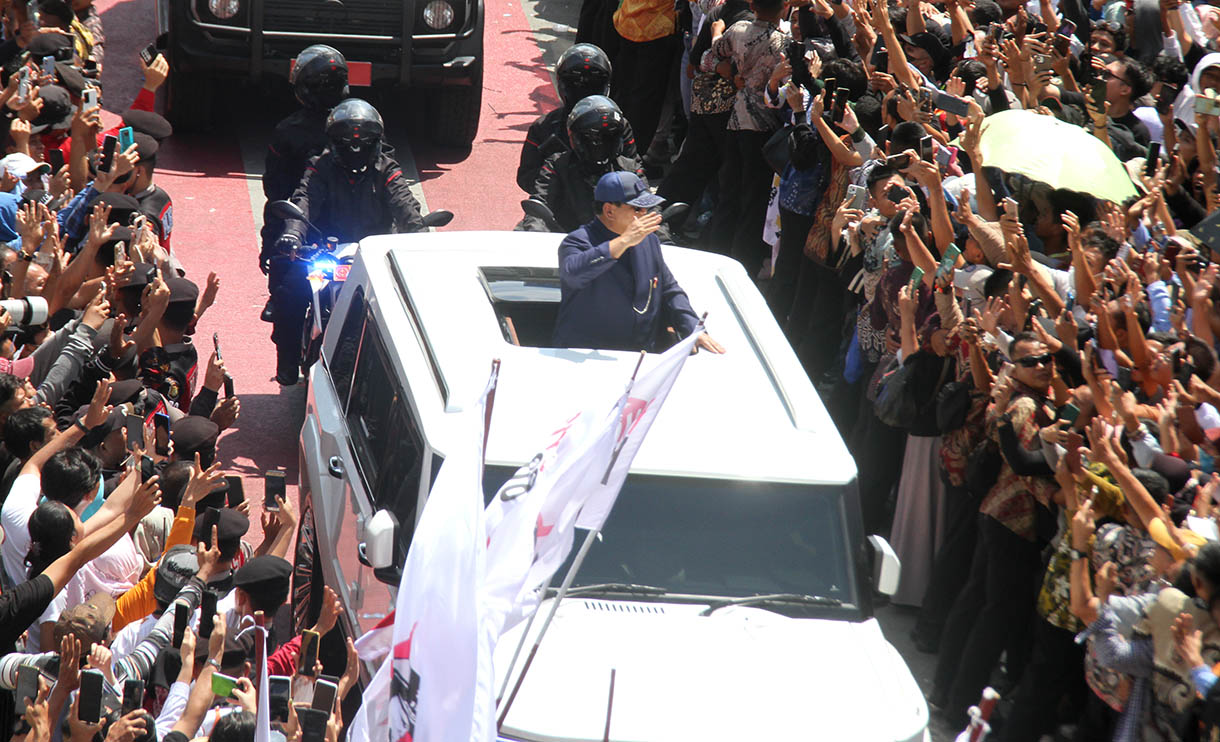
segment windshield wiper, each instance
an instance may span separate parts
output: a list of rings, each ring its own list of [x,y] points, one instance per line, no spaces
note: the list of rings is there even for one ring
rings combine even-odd
[[[843,605],[841,600],[829,597],[787,593],[779,593],[775,594],[764,594],[721,600],[713,603],[698,615],[703,616],[709,616],[719,609],[731,606],[753,605],[771,603],[794,603],[812,605],[836,607]]]
[[[666,589],[659,587],[645,585],[625,583],[603,583],[599,584],[587,585],[570,588],[566,596],[572,596],[602,593],[622,593],[644,595],[663,595],[667,593]],[[557,595],[558,589],[553,587],[548,592]]]

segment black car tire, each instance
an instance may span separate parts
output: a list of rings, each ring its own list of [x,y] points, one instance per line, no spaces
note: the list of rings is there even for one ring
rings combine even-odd
[[[433,102],[430,119],[431,137],[435,143],[443,146],[469,148],[477,135],[482,105],[482,75],[480,70],[469,86],[451,86],[439,88],[432,92]]]
[[[319,558],[312,503],[306,496],[301,503],[301,517],[294,557],[292,591],[292,598],[295,630],[299,632],[312,626],[317,620],[320,610],[324,584]]]

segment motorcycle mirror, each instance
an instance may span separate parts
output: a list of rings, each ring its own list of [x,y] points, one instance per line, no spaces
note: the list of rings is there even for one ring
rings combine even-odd
[[[435,210],[423,217],[423,224],[427,227],[443,227],[450,223],[455,216],[452,212],[445,210]]]
[[[278,218],[286,221],[291,220],[308,221],[300,208],[290,201],[284,200],[278,200],[270,203],[269,207],[272,214]]]
[[[677,220],[682,219],[690,209],[689,204],[681,202],[674,202],[664,209],[661,213],[662,224],[670,224]]]
[[[521,201],[521,207],[526,215],[539,219],[545,222],[549,225],[556,225],[556,217],[547,204],[535,199],[531,198]]]

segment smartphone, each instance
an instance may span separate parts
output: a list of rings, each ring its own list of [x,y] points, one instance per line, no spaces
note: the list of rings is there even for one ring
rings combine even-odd
[[[226,475],[225,480],[228,487],[226,498],[226,505],[230,508],[235,508],[245,501],[243,478],[239,475]]]
[[[98,92],[96,88],[92,87],[86,87],[82,93],[83,107],[86,109],[95,108],[99,105]]]
[[[218,360],[223,360],[220,345],[219,336],[219,332],[214,332],[213,337],[214,352]]]
[[[838,88],[835,93],[834,100],[834,106],[832,112],[832,122],[837,123],[842,121],[850,93],[848,89],[842,88]]]
[[[1080,410],[1074,403],[1067,403],[1058,410],[1057,420],[1066,422],[1070,425],[1075,423],[1080,414]]]
[[[124,683],[122,700],[121,715],[125,715],[131,712],[142,708],[145,691],[145,682],[141,679],[127,679]]]
[[[270,675],[268,679],[269,694],[268,699],[271,720],[287,723],[289,718],[290,706],[290,696],[292,679],[288,676]]]
[[[1131,368],[1119,364],[1116,380],[1123,390],[1129,390],[1131,387],[1132,373]]]
[[[26,698],[33,700],[37,698],[38,688],[38,680],[41,674],[40,670],[35,665],[18,665],[17,680],[14,694],[18,716],[23,716],[28,705]]]
[[[90,724],[95,724],[100,721],[102,712],[102,697],[104,678],[100,671],[92,669],[80,671],[79,681],[78,720]]]
[[[222,697],[231,697],[237,682],[236,678],[218,672],[214,672],[211,679],[212,691],[214,695]]]
[[[1168,83],[1162,83],[1162,87],[1157,96],[1155,104],[1156,111],[1160,114],[1164,114],[1169,113],[1172,109],[1173,105],[1181,91],[1180,86],[1176,86]]]
[[[142,456],[140,464],[141,482],[145,482],[149,480],[155,475],[155,471],[153,459],[148,456]]]
[[[932,91],[924,87],[922,87],[917,90],[916,98],[920,110],[929,114],[934,112],[934,96]]]
[[[916,291],[918,286],[923,279],[925,272],[922,268],[915,266],[910,277],[909,284],[913,292]]]
[[[992,42],[998,46],[1002,43],[1004,32],[1004,28],[1002,24],[996,23],[992,23],[988,29],[989,36]]]
[[[1178,304],[1181,288],[1180,284],[1175,283],[1171,283],[1169,291],[1171,302],[1171,310]]]
[[[99,171],[109,173],[112,167],[116,148],[119,140],[113,135],[106,135],[104,140],[102,153],[98,168]]]
[[[125,243],[120,241],[115,243],[114,252],[114,260],[116,265],[127,260],[127,255]]]
[[[1068,57],[1071,52],[1071,41],[1068,36],[1056,35],[1051,43],[1054,50],[1060,57]]]
[[[124,152],[134,144],[134,133],[132,127],[124,127],[119,130],[119,151]]]
[[[334,681],[330,681],[319,678],[315,683],[314,688],[314,695],[312,701],[312,708],[329,714],[333,711],[337,694],[337,685]]]
[[[1035,74],[1047,71],[1053,71],[1053,59],[1050,55],[1042,54],[1034,54],[1032,57],[1033,67]]]
[[[866,189],[861,185],[849,184],[847,194],[850,199],[849,204],[849,208],[853,209],[862,210],[865,206],[868,195]]]
[[[921,160],[927,162],[934,162],[934,147],[932,137],[929,135],[921,138],[919,142],[919,155]]]
[[[941,276],[947,273],[955,264],[962,251],[955,244],[951,243],[945,250],[940,261],[937,271],[937,277]]]
[[[1019,212],[1019,208],[1017,202],[1012,197],[1005,197],[1002,201],[1005,212],[1016,218]]]
[[[265,482],[264,505],[264,509],[270,511],[279,511],[279,505],[276,499],[277,496],[282,499],[286,497],[286,484],[284,472],[278,471],[269,471],[265,473],[264,482]]]
[[[882,40],[879,37],[873,48],[870,58],[870,65],[877,70],[884,70],[888,68],[888,52]]]
[[[158,50],[154,42],[140,50],[140,57],[145,66],[151,66],[153,62],[159,54]]]
[[[217,597],[215,593],[209,590],[205,590],[202,595],[200,612],[199,629],[199,637],[205,639],[210,638],[214,629],[217,603]]]
[[[224,378],[224,387],[225,397],[228,398],[235,396],[234,385],[234,381],[232,375],[226,374]]]
[[[175,608],[174,627],[172,639],[172,645],[175,649],[181,647],[185,632],[190,620],[191,614],[190,608],[185,603],[176,603]]]
[[[1152,141],[1148,146],[1144,171],[1145,177],[1154,177],[1159,161],[1161,146],[1161,142]]]
[[[910,164],[910,157],[905,153],[888,156],[886,160],[886,165],[894,168],[900,170],[906,169]]]
[[[1093,80],[1090,84],[1090,91],[1089,95],[1094,107],[1099,110],[1104,110],[1104,106],[1106,97],[1106,80],[1104,78]]]
[[[158,412],[153,416],[154,432],[154,449],[157,454],[161,456],[168,456],[170,452],[170,421],[168,415],[164,413]]]
[[[64,155],[62,150],[56,147],[46,149],[47,161],[51,168],[51,175],[58,173],[64,167],[65,161]]]
[[[824,111],[829,112],[833,112],[834,107],[837,100],[837,93],[838,91],[836,78],[828,78],[824,81],[823,90],[823,101]]]
[[[316,631],[310,630],[302,631],[300,650],[298,657],[298,663],[297,674],[309,677],[314,677],[318,653],[319,635]]]
[[[1074,22],[1065,18],[1061,19],[1059,27],[1056,33],[1059,36],[1065,38],[1069,38],[1075,34],[1077,26]]]
[[[324,742],[326,735],[327,725],[329,721],[330,713],[307,707],[298,707],[297,715],[301,733],[301,742]]]
[[[125,418],[125,422],[127,443],[127,450],[132,451],[143,447],[144,433],[143,434],[144,418],[139,415],[128,414]]]
[[[896,204],[898,204],[908,197],[909,193],[908,191],[896,185],[890,187],[886,192],[887,199]]]
[[[941,91],[937,91],[934,101],[936,107],[948,113],[961,117],[965,117],[969,115],[969,103],[965,100]]]
[[[23,101],[28,100],[30,91],[29,74],[29,67],[22,66],[18,74],[19,79],[18,94],[18,99]]]

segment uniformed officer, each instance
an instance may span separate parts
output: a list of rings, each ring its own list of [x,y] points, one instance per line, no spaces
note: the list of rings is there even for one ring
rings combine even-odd
[[[140,358],[141,377],[147,386],[157,390],[180,409],[184,411],[189,410],[197,378],[198,354],[187,331],[194,319],[199,292],[197,285],[185,278],[172,276],[164,280],[169,291],[168,304],[157,326],[161,344],[145,349]]]
[[[134,133],[134,139],[139,157],[138,163],[130,174],[125,191],[139,202],[141,213],[145,215],[156,230],[161,247],[170,250],[173,221],[172,201],[168,193],[153,182],[154,171],[159,145],[154,137],[141,133]]]
[[[217,569],[217,575],[207,583],[207,588],[222,599],[230,594],[234,585],[233,570],[244,562],[241,539],[249,529],[249,519],[242,513],[230,508],[213,509],[205,509],[196,519],[193,535],[194,543],[212,543],[213,528],[215,528],[220,559]],[[218,605],[218,612],[228,609],[223,609]]]
[[[558,347],[653,351],[668,326],[685,338],[697,328],[700,322],[686,295],[665,265],[656,233],[661,224],[661,215],[649,210],[665,201],[650,192],[637,174],[626,172],[610,172],[598,179],[593,196],[597,217],[566,236],[559,246],[561,300],[553,343]],[[695,346],[723,354],[724,348],[706,333],[701,334]]]
[[[531,192],[544,162],[553,155],[569,150],[568,118],[574,107],[580,100],[593,95],[608,96],[612,71],[610,60],[602,49],[592,44],[583,43],[572,46],[561,55],[555,69],[557,91],[561,100],[561,106],[536,119],[529,127],[522,150],[517,176],[518,186],[527,193]],[[633,132],[628,121],[624,120],[621,153],[629,159],[637,156]]]
[[[174,459],[180,461],[193,461],[195,455],[199,454],[201,466],[206,467],[211,465],[215,458],[216,444],[220,431],[219,426],[208,418],[196,415],[189,415],[174,422],[171,426],[171,438],[174,448]]]

